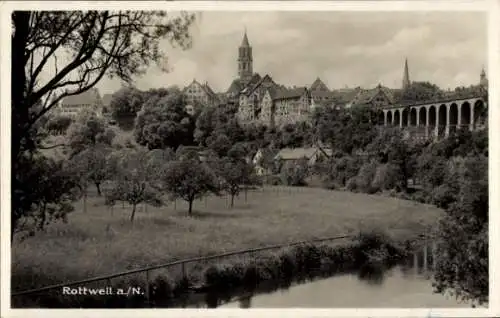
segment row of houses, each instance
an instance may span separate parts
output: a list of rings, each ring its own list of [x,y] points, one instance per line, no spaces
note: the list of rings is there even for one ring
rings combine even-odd
[[[255,172],[258,176],[265,176],[275,174],[277,168],[288,162],[297,163],[298,161],[302,161],[306,162],[308,166],[312,167],[317,163],[331,157],[333,152],[330,148],[318,145],[317,146],[302,148],[286,148],[282,149],[260,148],[252,155],[248,155],[245,159],[247,163],[251,163],[253,165]],[[196,156],[200,161],[209,163],[210,162],[217,159],[217,154],[213,151],[204,147],[194,146],[181,146],[176,153],[177,158],[186,158]]]

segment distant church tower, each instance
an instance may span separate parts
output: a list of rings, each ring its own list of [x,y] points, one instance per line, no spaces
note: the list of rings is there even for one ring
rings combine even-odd
[[[410,82],[408,66],[408,62],[406,58],[405,60],[404,71],[402,83],[402,88],[403,90],[407,89],[410,85],[411,84]]]
[[[482,86],[484,88],[488,88],[488,80],[486,76],[486,73],[484,67],[483,67],[481,72],[480,75],[480,86]]]
[[[253,75],[253,65],[252,48],[249,44],[249,42],[247,37],[246,28],[245,31],[241,46],[239,47],[238,68],[238,75],[242,84],[245,85],[250,81]]]

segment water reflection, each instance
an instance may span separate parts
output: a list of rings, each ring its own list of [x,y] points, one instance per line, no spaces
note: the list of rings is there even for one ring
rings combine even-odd
[[[379,264],[365,264],[365,265],[361,267],[358,273],[358,278],[362,281],[364,281],[371,285],[375,285],[379,286],[383,284],[384,281],[386,268]]]
[[[249,294],[245,296],[242,296],[239,300],[239,307],[242,308],[251,308],[252,298],[253,295]]]
[[[324,308],[347,307],[398,307],[402,308],[421,307],[469,307],[469,304],[460,303],[453,298],[434,293],[430,279],[437,257],[435,244],[428,244],[400,265],[390,268],[385,268],[379,264],[375,263],[365,265],[356,273],[346,274],[314,280],[303,278],[307,282],[299,283],[284,282],[279,286],[275,283],[270,283],[267,287],[259,286],[257,290],[243,293],[228,302],[223,301],[219,298],[217,302],[213,302],[212,305],[222,307],[238,307],[242,308],[259,307],[263,308],[280,307],[315,307]]]

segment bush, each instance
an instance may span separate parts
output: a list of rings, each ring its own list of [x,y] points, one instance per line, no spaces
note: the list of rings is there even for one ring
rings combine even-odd
[[[365,163],[361,168],[355,180],[356,184],[356,188],[363,192],[369,193],[373,193],[376,192],[376,189],[372,188],[371,183],[372,185],[372,180],[374,179],[377,168],[377,164],[376,161],[370,161],[369,163]]]
[[[356,176],[347,180],[346,184],[346,188],[350,191],[356,192],[358,189],[357,184],[358,186],[358,180],[357,182],[358,177]]]
[[[397,165],[391,164],[382,164],[377,167],[371,186],[374,190],[378,191],[394,189],[403,182],[403,176],[400,169]]]
[[[308,175],[308,166],[306,160],[300,160],[297,162],[286,162],[281,171],[281,175],[282,183],[286,185],[293,186],[303,186],[307,184],[305,180]]]
[[[327,185],[331,185],[339,187],[345,186],[347,181],[358,174],[359,170],[363,163],[361,159],[356,157],[356,158],[349,156],[345,156],[338,158],[332,158],[326,165],[325,173],[326,175],[324,183]]]
[[[434,190],[432,196],[432,203],[436,205],[436,206],[440,208],[447,209],[450,204],[456,201],[456,194],[454,191],[454,189],[447,185],[441,185]]]
[[[411,195],[411,199],[417,202],[426,204],[431,203],[431,197],[424,191],[416,191]]]

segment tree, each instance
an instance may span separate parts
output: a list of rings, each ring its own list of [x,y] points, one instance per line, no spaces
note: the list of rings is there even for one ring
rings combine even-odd
[[[195,19],[193,15],[183,13],[177,17],[169,18],[165,12],[143,11],[51,11],[17,11],[12,14],[11,77],[11,97],[12,119],[11,125],[12,199],[12,232],[16,224],[17,216],[29,212],[22,200],[29,197],[28,193],[33,185],[21,183],[26,178],[20,174],[25,173],[33,163],[33,153],[40,149],[39,121],[65,97],[82,93],[94,87],[105,75],[118,77],[130,83],[133,77],[144,73],[152,62],[164,61],[165,53],[160,50],[160,40],[165,39],[186,49],[190,44],[189,28]],[[53,72],[48,71],[53,66]],[[68,62],[63,66],[62,61]]]
[[[111,128],[107,127],[104,119],[96,116],[95,114],[82,114],[70,127],[68,131],[68,143],[71,150],[71,156],[72,156],[84,150],[89,147],[94,147],[99,144],[111,146],[113,140],[115,136],[114,132]]]
[[[66,215],[74,209],[71,204],[75,199],[72,190],[75,186],[75,180],[60,162],[37,155],[29,161],[31,164],[27,170],[20,174],[24,179],[19,180],[31,186],[31,191],[22,192],[22,197],[19,193],[19,201],[21,205],[12,211],[12,223],[11,240],[15,233],[23,228],[28,220],[33,220],[36,226],[36,229],[43,230],[45,225],[51,221],[61,219],[66,222]],[[24,211],[20,214],[18,211]],[[23,164],[22,167],[27,167]],[[23,219],[25,221],[20,223]]]
[[[156,149],[171,148],[176,149],[181,145],[189,145],[193,143],[194,120],[186,111],[184,99],[181,92],[177,89],[171,89],[165,96],[151,96],[145,103],[142,110],[138,113],[134,135],[138,143],[151,149]]]
[[[192,207],[194,200],[202,197],[209,193],[219,194],[219,184],[218,179],[214,172],[205,164],[201,162],[196,158],[188,158],[181,160],[177,160],[168,165],[163,176],[163,183],[167,191],[171,193],[174,198],[180,198],[189,203],[188,215],[192,216]]]
[[[111,162],[117,165],[110,169],[116,171],[113,187],[106,193],[106,201],[112,204],[116,201],[125,201],[132,205],[132,209],[130,221],[134,221],[137,205],[144,202],[155,206],[159,206],[163,204],[161,197],[161,174],[164,161],[157,156],[143,150],[129,150],[126,152],[121,152],[115,155]]]
[[[87,212],[87,205],[88,189],[90,182],[90,170],[92,162],[92,154],[88,151],[83,151],[78,153],[73,156],[67,161],[65,163],[64,169],[72,175],[76,188],[78,188],[80,194],[83,199],[83,213]]]
[[[309,170],[308,169],[308,163],[306,158],[302,158],[296,162],[289,161],[285,162],[285,163],[281,170],[281,177],[284,184],[292,186],[303,186],[306,184],[305,180],[308,175]]]
[[[481,304],[488,301],[489,290],[488,237],[488,158],[484,156],[465,157],[464,168],[459,185],[459,192],[457,201],[449,206],[444,217],[440,220],[437,233],[438,237],[438,249],[439,257],[434,277],[436,290],[443,293],[450,290],[460,298]]]
[[[220,160],[218,167],[218,174],[223,180],[223,189],[228,192],[231,197],[231,209],[234,205],[234,197],[240,194],[242,184],[245,182],[245,162],[240,160],[232,160],[229,158],[225,157]]]
[[[137,114],[141,109],[144,103],[144,100],[147,95],[139,90],[132,86],[124,87],[119,90],[113,94],[109,105],[112,118],[115,119],[119,126],[124,129],[128,129],[132,128]]]
[[[93,183],[96,187],[98,196],[102,196],[101,188],[101,184],[106,180],[112,177],[108,169],[107,162],[107,157],[111,151],[110,148],[103,145],[97,145],[84,151],[84,155],[87,157],[89,170],[88,171],[88,175],[89,181]]]
[[[444,98],[444,93],[437,85],[427,82],[412,82],[410,86],[406,89],[402,91],[399,100],[404,103],[413,103],[426,101],[437,100]]]
[[[219,157],[223,157],[227,155],[228,152],[231,148],[231,142],[230,138],[226,135],[225,134],[221,134],[212,137],[212,136],[207,139],[208,145],[208,147],[214,151]]]
[[[223,105],[205,107],[200,113],[196,120],[196,127],[194,133],[194,138],[196,142],[202,146],[208,146],[207,139],[213,134],[215,130],[219,130],[219,134],[227,134],[228,130],[234,123],[228,124],[234,119],[237,109],[234,105],[226,104],[222,104]]]
[[[355,150],[363,149],[377,136],[377,131],[375,126],[376,122],[376,111],[366,106],[358,106],[351,109],[340,109],[325,107],[317,109],[313,115],[313,127],[315,127],[314,135],[314,139],[330,144],[331,147],[345,153],[350,154]]]
[[[400,184],[397,186],[402,190],[407,190],[407,179],[413,176],[414,166],[417,162],[411,161],[412,157],[409,144],[403,139],[402,131],[397,128],[385,129],[365,148],[369,154],[376,154],[378,161],[384,164],[387,163],[397,166],[401,176]]]
[[[73,121],[71,117],[63,116],[56,116],[54,117],[49,119],[46,125],[47,130],[58,133],[63,133],[67,131]]]

